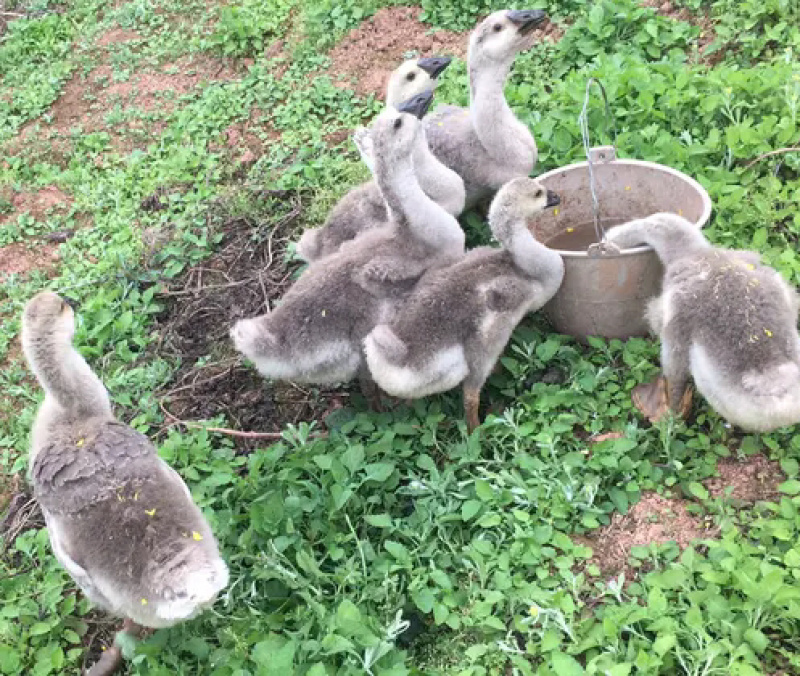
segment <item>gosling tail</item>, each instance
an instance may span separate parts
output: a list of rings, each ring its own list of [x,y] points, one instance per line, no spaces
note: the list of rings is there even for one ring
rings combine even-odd
[[[392,330],[387,324],[380,324],[374,328],[365,340],[365,349],[368,355],[371,353],[374,354],[379,352],[384,360],[396,363],[401,362],[406,356],[408,352],[408,347]]]
[[[608,231],[606,240],[623,248],[628,248],[643,244],[653,247],[664,265],[668,266],[677,260],[711,246],[698,227],[682,217],[672,213],[663,212],[654,214],[644,219],[637,219],[615,227]]]
[[[320,228],[309,228],[304,231],[296,246],[296,250],[301,259],[309,263],[321,257],[321,245],[319,236]]]

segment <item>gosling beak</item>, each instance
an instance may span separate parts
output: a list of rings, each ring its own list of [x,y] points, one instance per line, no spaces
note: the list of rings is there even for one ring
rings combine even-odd
[[[554,207],[560,204],[560,197],[555,193],[547,189],[547,197],[546,206],[547,208]]]
[[[413,97],[405,101],[398,106],[398,111],[412,114],[421,120],[427,112],[433,99],[433,91],[429,90]]]
[[[547,17],[546,11],[538,10],[509,10],[506,14],[507,18],[518,27],[518,32],[523,35],[526,35],[543,22]]]
[[[73,311],[77,311],[79,306],[79,304],[77,300],[71,298],[65,297],[64,296],[64,301],[70,306]]]
[[[450,57],[425,57],[417,60],[417,65],[425,71],[432,79],[436,79],[448,66],[452,60]]]

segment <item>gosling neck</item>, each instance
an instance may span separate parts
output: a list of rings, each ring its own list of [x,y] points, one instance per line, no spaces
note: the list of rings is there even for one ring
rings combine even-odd
[[[70,418],[81,418],[99,416],[112,416],[111,404],[106,388],[71,343],[50,334],[33,337],[23,335],[23,349],[37,378],[46,393],[45,401],[49,410],[54,411],[56,407],[62,414]]]
[[[411,153],[393,162],[388,162],[380,152],[376,158],[376,180],[393,219],[400,227],[407,228],[415,239],[437,251],[458,255],[464,252],[464,234],[455,218],[424,193],[416,176]]]
[[[413,157],[413,166],[420,186],[424,193],[451,215],[456,216],[463,211],[465,198],[465,190],[463,182],[460,176],[440,162],[431,151],[428,144],[423,131],[421,131],[420,138],[415,147]]]
[[[513,62],[513,58],[503,62],[483,64],[479,66],[470,66],[470,113],[472,117],[474,130],[482,146],[489,155],[521,175],[527,175],[532,170],[537,151],[535,141],[528,128],[517,119],[507,102],[504,93],[504,88]]]
[[[509,235],[501,240],[501,244],[509,253],[516,267],[526,276],[537,280],[542,286],[546,293],[554,294],[560,285],[563,278],[564,264],[560,254],[537,241],[528,228],[524,219],[514,223],[508,231]]]

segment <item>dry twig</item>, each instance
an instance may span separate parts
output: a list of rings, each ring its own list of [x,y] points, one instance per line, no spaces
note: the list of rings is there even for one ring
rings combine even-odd
[[[759,156],[747,164],[743,169],[747,170],[760,161],[767,158],[774,156],[791,152],[796,152],[800,151],[800,145],[796,146],[778,149],[770,151]]]

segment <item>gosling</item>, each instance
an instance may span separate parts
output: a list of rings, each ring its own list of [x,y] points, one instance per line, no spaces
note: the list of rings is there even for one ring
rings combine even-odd
[[[464,234],[456,219],[425,195],[414,173],[413,150],[423,131],[419,119],[430,104],[432,93],[417,96],[401,111],[386,109],[374,122],[370,131],[375,150],[377,183],[387,203],[391,222],[342,245],[341,249],[310,266],[271,313],[238,321],[230,330],[236,349],[252,360],[264,377],[317,384],[344,382],[360,375],[364,390],[370,381],[363,367],[362,340],[378,322],[389,316],[427,270],[448,265],[464,254]]]
[[[44,291],[33,297],[25,306],[22,324],[22,341],[25,357],[46,395],[33,424],[30,463],[34,495],[42,509],[54,554],[93,604],[126,620],[123,631],[167,627],[192,618],[211,605],[228,582],[229,575],[210,527],[180,476],[159,457],[149,439],[115,418],[107,390],[72,344],[75,325],[73,308],[56,294]],[[104,664],[122,659],[116,645],[100,659]],[[113,669],[98,664],[92,674],[112,673]]]
[[[634,403],[650,420],[658,420],[669,410],[684,416],[688,414],[691,397],[688,378],[693,377],[696,388],[723,418],[747,431],[766,432],[800,421],[800,337],[797,330],[798,300],[796,293],[776,271],[762,264],[758,253],[713,247],[696,226],[679,216],[669,213],[660,213],[610,229],[607,240],[623,248],[645,243],[653,247],[665,267],[662,294],[649,303],[647,315],[651,329],[661,338],[661,363],[663,374],[656,382],[639,386],[634,392]]]
[[[344,195],[334,207],[321,227],[306,229],[297,244],[297,254],[303,260],[310,263],[339,250],[342,244],[371,229],[389,224],[389,216],[384,199],[375,180],[370,180],[354,188]],[[439,161],[430,150],[424,135],[419,136],[414,152],[414,164],[416,176],[425,194],[452,215],[457,216],[463,211],[465,198],[464,183],[458,175]],[[431,57],[406,61],[391,74],[387,90],[387,108],[397,109],[417,95],[435,91],[439,76],[452,60],[447,57]],[[362,127],[355,131],[353,138],[362,159],[373,175],[375,162],[372,142],[367,129]]]
[[[564,264],[560,255],[537,241],[528,228],[527,221],[546,209],[559,204],[558,196],[547,190],[537,181],[526,177],[511,180],[497,193],[490,207],[489,222],[492,232],[503,248],[482,247],[472,250],[453,266],[427,273],[398,311],[394,320],[377,326],[365,339],[365,355],[370,372],[378,386],[393,396],[415,398],[448,390],[462,383],[465,415],[470,433],[479,425],[480,391],[515,328],[525,314],[537,310],[555,294],[563,280]]]

